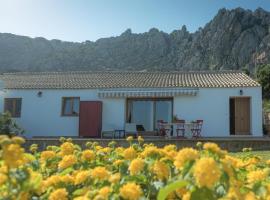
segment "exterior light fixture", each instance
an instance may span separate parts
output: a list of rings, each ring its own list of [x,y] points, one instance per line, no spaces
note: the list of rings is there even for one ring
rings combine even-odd
[[[243,91],[244,90],[240,89],[239,93],[242,97],[243,93]]]
[[[38,97],[42,97],[42,93],[43,95],[42,91],[39,91],[37,94]]]

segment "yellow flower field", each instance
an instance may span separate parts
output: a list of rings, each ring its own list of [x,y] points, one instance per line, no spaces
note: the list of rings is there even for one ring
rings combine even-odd
[[[72,143],[71,139],[61,138],[61,146],[48,146],[45,151],[39,152],[38,146],[34,144],[27,150],[21,147],[25,140],[18,137],[9,138],[5,136],[0,136],[0,200],[67,200],[71,199],[80,200],[104,200],[108,199],[119,200],[123,199],[130,200],[156,199],[209,200],[215,199],[224,200],[270,200],[270,162],[264,160],[257,156],[248,155],[240,158],[230,155],[213,143],[197,144],[197,148],[188,148],[178,149],[173,145],[168,145],[160,149],[152,144],[144,144],[143,138],[139,137],[136,141],[130,137],[126,138],[130,144],[129,148],[117,147],[116,143],[112,142],[106,147],[101,147],[97,142],[86,142],[86,150]]]

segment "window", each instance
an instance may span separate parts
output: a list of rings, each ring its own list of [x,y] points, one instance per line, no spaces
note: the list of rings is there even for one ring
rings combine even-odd
[[[127,122],[130,123],[134,123],[138,125],[142,125],[145,131],[152,131],[157,129],[157,122],[158,120],[162,120],[166,122],[171,122],[172,120],[172,115],[173,99],[171,98],[144,98],[140,99],[132,98],[127,100]]]
[[[21,115],[21,109],[22,99],[20,98],[5,98],[4,103],[4,110],[5,112],[9,112],[11,115],[11,117],[20,117]]]
[[[62,100],[62,116],[78,116],[79,112],[79,108],[80,98],[78,97],[63,97]]]

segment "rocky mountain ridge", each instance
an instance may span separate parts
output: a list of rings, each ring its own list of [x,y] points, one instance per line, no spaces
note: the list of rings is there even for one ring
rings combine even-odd
[[[252,72],[259,64],[268,63],[270,60],[270,12],[259,8],[255,11],[245,10],[241,8],[237,8],[232,10],[223,9],[219,10],[217,14],[211,21],[194,33],[190,33],[185,26],[170,33],[166,33],[154,28],[145,33],[135,34],[129,29],[124,32],[120,36],[100,39],[95,42],[87,41],[81,43],[71,42],[65,42],[58,40],[47,40],[43,38],[32,38],[5,33],[0,33],[0,72],[25,71],[53,71],[96,70],[100,71],[107,70],[132,70],[136,71],[143,70],[151,71],[190,70],[236,70],[247,69]]]

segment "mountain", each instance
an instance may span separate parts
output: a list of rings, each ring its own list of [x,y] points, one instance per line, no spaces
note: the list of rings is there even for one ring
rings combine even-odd
[[[232,10],[223,9],[219,10],[217,14],[211,21],[194,33],[190,33],[184,25],[180,30],[175,30],[170,33],[166,33],[154,28],[145,33],[135,34],[129,29],[124,32],[120,36],[100,39],[94,42],[88,41],[80,43],[70,42],[66,42],[58,40],[47,40],[43,38],[32,38],[5,33],[0,33],[0,72],[23,71],[52,71],[75,70],[161,70],[165,71],[172,70],[222,70],[227,69],[231,70],[248,69],[252,72],[257,64],[266,63],[270,61],[270,12],[266,11],[260,8],[254,11],[237,8]]]

